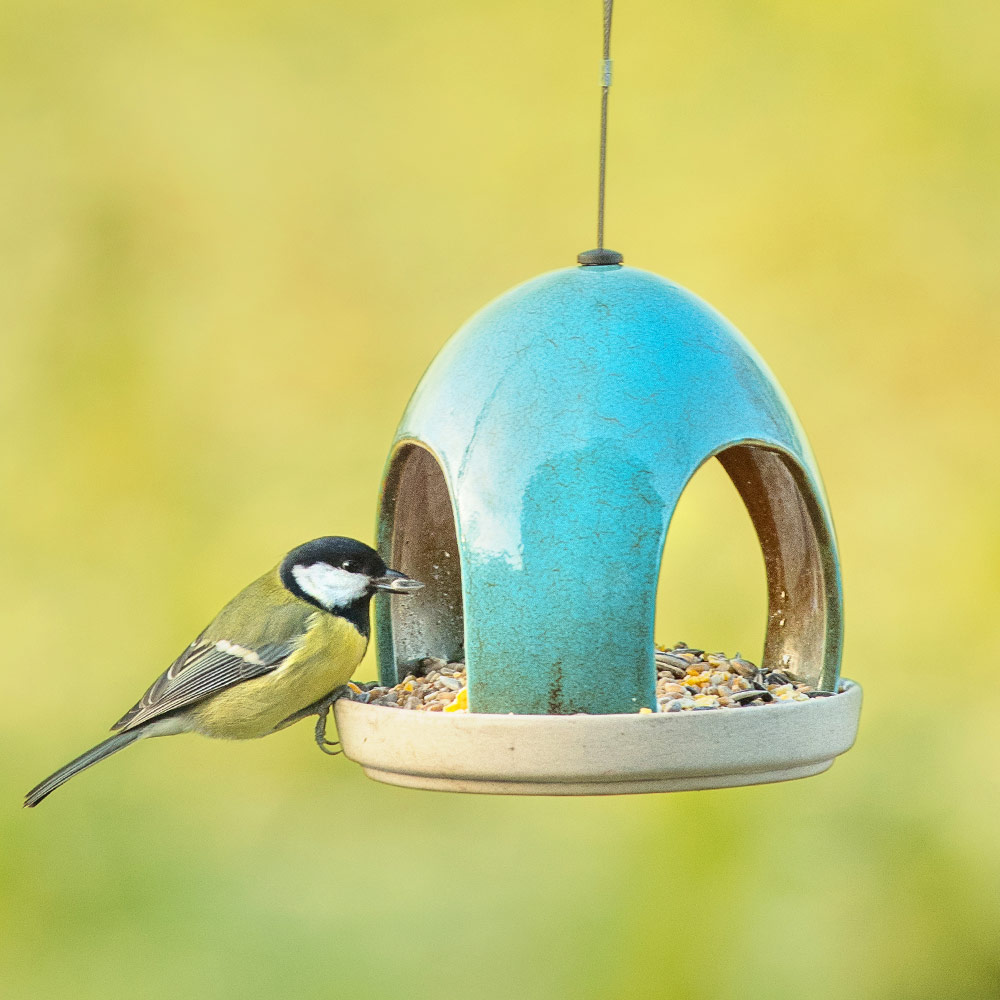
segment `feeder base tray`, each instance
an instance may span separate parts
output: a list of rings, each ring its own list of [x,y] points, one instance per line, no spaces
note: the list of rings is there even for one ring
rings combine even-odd
[[[444,791],[532,795],[593,795],[695,790],[784,781],[821,773],[854,744],[861,708],[862,688],[850,681],[839,696],[758,707],[650,714],[545,716],[428,713],[339,700],[335,706],[338,734],[346,757],[356,762],[375,780],[406,787]]]
[[[542,795],[609,795],[700,790],[777,782],[815,775],[828,769],[834,761],[830,760],[801,767],[742,775],[717,775],[659,780],[575,782],[537,782],[470,780],[407,774],[364,767],[364,773],[372,779],[397,786],[439,791],[491,794]]]

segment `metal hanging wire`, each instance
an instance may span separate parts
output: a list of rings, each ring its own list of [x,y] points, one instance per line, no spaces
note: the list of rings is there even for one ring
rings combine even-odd
[[[597,231],[597,248],[578,255],[578,263],[585,265],[598,265],[621,264],[624,259],[620,253],[604,248],[604,227],[607,148],[607,129],[609,92],[612,81],[612,61],[610,57],[610,43],[613,8],[613,0],[603,0],[603,57],[601,75],[601,100]]]

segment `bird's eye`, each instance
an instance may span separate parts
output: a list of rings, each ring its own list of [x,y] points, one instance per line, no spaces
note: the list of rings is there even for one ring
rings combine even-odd
[[[342,567],[345,571],[350,572],[354,572],[358,568],[358,564],[352,560],[347,560],[342,563]]]

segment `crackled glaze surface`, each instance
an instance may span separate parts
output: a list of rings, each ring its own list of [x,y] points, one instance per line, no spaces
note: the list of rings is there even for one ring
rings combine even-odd
[[[654,702],[653,623],[659,565],[670,518],[687,482],[704,460],[719,457],[747,505],[765,553],[770,606],[765,661],[794,670],[829,688],[836,684],[841,650],[841,591],[833,530],[817,469],[797,420],[781,390],[754,349],[728,321],[692,293],[658,276],[631,267],[575,267],[546,274],[510,291],[479,312],[446,344],[423,378],[405,411],[389,458],[379,512],[379,544],[390,564],[427,582],[424,592],[379,609],[380,671],[385,684],[421,655],[465,656],[472,712],[538,714],[633,712]]]

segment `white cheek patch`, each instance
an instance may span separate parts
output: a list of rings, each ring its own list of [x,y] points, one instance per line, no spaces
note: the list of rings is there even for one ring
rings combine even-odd
[[[292,569],[292,574],[301,590],[328,609],[348,606],[365,595],[370,581],[366,575],[349,572],[339,567],[335,567],[325,563],[316,563],[309,565],[295,565]]]

